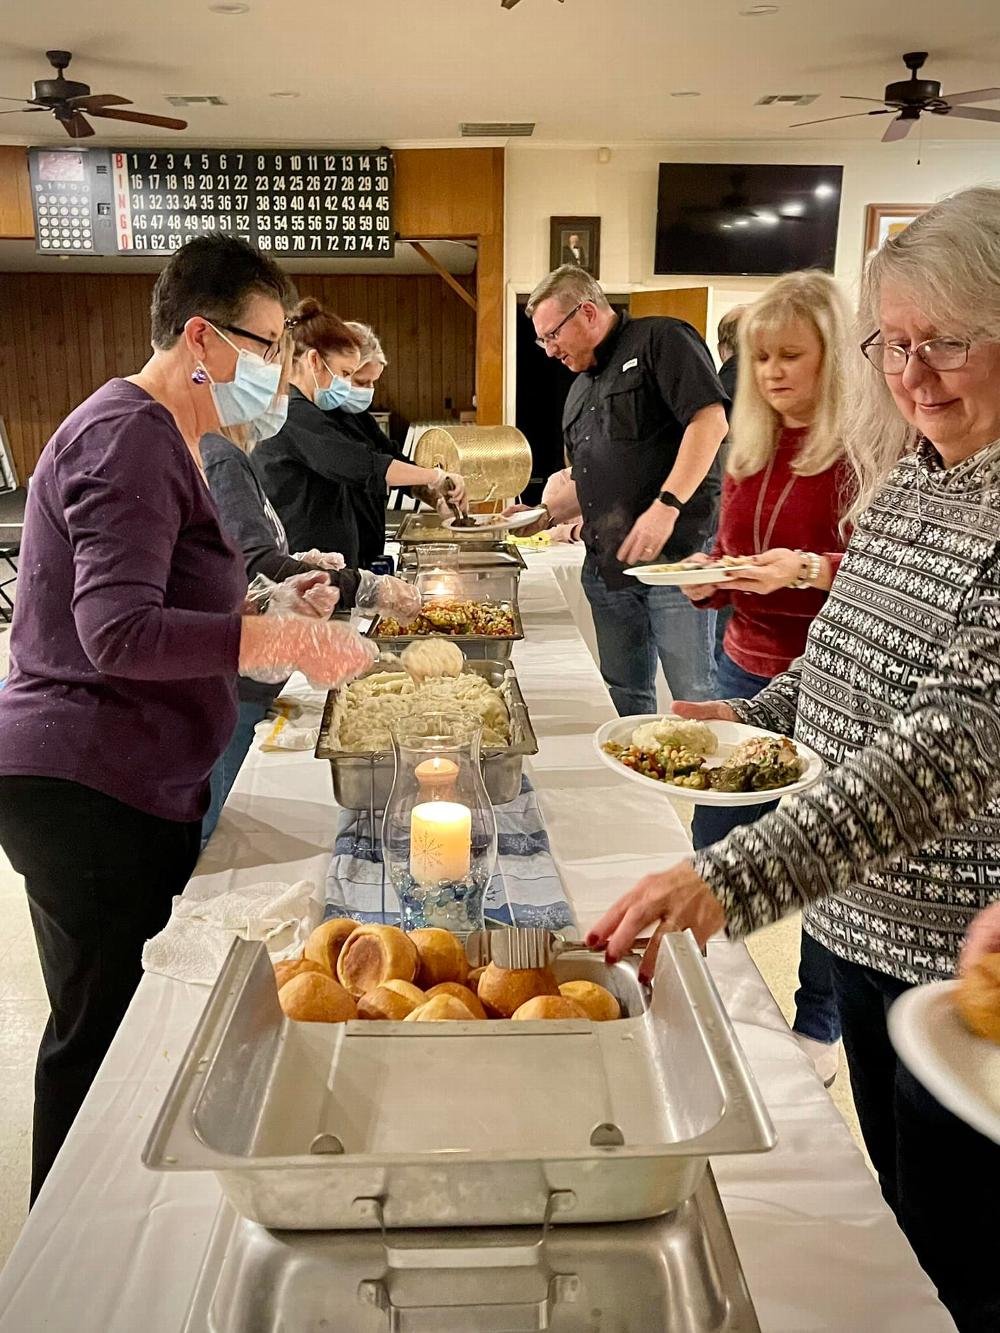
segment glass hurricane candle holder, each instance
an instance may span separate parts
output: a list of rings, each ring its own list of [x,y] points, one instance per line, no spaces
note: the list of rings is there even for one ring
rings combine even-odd
[[[400,924],[404,931],[433,925],[461,934],[484,928],[484,898],[496,865],[497,835],[495,815],[483,780],[480,760],[481,724],[443,714],[431,714],[419,719],[402,719],[391,727],[395,765],[394,779],[384,812],[382,842],[385,866],[400,903]]]

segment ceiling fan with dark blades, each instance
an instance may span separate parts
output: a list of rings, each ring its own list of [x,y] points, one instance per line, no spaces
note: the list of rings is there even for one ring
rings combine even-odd
[[[917,77],[927,58],[927,52],[912,52],[903,55],[903,61],[910,73],[910,78],[888,83],[882,100],[846,95],[842,99],[878,103],[879,109],[796,123],[792,128],[863,116],[894,115],[883,136],[883,142],[890,142],[905,138],[923,113],[981,121],[1000,122],[1000,110],[972,107],[964,104],[1000,99],[1000,87],[985,88],[942,96],[940,81]]]
[[[70,137],[76,139],[93,136],[96,132],[85,116],[118,120],[175,130],[187,129],[187,122],[179,119],[119,109],[132,104],[129,99],[111,94],[92,95],[89,85],[64,78],[64,72],[71,59],[71,52],[52,49],[45,54],[56,72],[56,77],[35,81],[32,86],[32,96],[28,99],[0,97],[0,101],[23,102],[23,106],[0,112],[1,115],[48,111],[56,118]]]

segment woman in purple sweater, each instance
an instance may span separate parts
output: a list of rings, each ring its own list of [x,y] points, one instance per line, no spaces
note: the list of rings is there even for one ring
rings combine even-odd
[[[26,515],[8,682],[0,695],[0,843],[25,883],[51,1011],[37,1057],[31,1193],[35,1198],[139,982],[142,943],[162,928],[197,859],[211,771],[237,721],[235,677],[291,664],[322,679],[348,679],[371,662],[370,649],[351,630],[328,621],[244,615],[246,580],[242,556],[224,535],[204,476],[198,441],[209,432],[254,421],[271,409],[279,383],[288,283],[277,266],[234,237],[198,237],[174,255],[157,280],[152,300],[152,357],[136,375],[108,382],[69,415],[46,446],[32,480]]]

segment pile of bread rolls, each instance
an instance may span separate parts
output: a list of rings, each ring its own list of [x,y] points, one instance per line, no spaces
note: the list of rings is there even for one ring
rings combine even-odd
[[[300,958],[275,964],[279,1001],[286,1016],[297,1021],[338,1023],[354,1019],[415,1022],[484,1020],[489,1019],[606,1021],[621,1018],[620,1002],[605,988],[586,979],[558,984],[550,969],[503,970],[492,963],[470,971],[461,939],[445,929],[427,928],[406,933],[394,926],[361,924],[351,919],[332,919],[313,931]]]

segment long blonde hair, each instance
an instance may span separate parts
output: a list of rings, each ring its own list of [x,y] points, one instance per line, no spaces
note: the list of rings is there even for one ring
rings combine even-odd
[[[878,329],[881,291],[887,281],[909,296],[938,334],[963,337],[973,341],[1000,341],[1000,188],[984,186],[965,190],[936,204],[899,233],[887,239],[868,260],[862,283],[856,330],[858,344]],[[846,452],[857,480],[849,518],[854,518],[869,505],[898,461],[915,446],[919,434],[899,413],[883,374],[867,363],[858,366],[857,386],[847,423]]]
[[[816,413],[804,443],[791,466],[796,475],[814,476],[830,468],[844,453],[845,384],[844,377],[849,318],[847,305],[836,281],[821,271],[803,271],[781,277],[743,313],[739,326],[740,372],[731,423],[731,444],[726,469],[738,481],[761,471],[773,456],[782,425],[781,418],[763,396],[757,384],[753,364],[756,335],[781,329],[797,319],[807,322],[816,330],[822,349]]]

